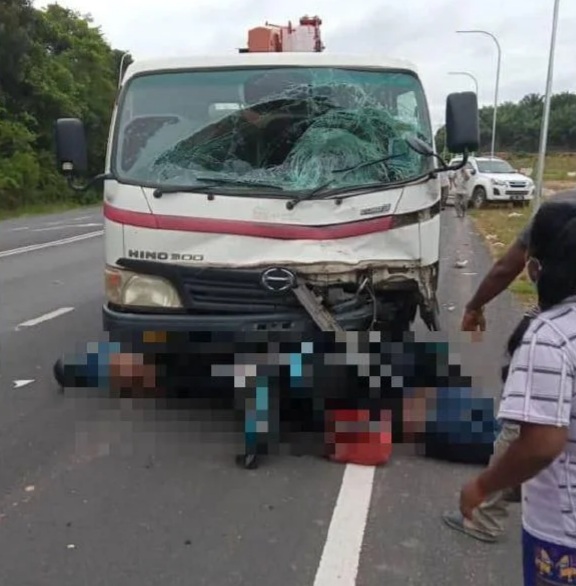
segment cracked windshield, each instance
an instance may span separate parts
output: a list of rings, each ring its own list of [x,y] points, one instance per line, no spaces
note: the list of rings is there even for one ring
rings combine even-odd
[[[153,186],[189,188],[218,185],[225,189],[300,192],[326,187],[331,189],[360,187],[375,184],[388,184],[417,177],[428,169],[429,160],[407,148],[405,137],[412,135],[432,143],[430,122],[422,88],[418,79],[409,74],[390,71],[358,71],[330,68],[300,68],[214,70],[150,74],[137,77],[129,83],[123,96],[117,131],[115,166],[119,179]]]

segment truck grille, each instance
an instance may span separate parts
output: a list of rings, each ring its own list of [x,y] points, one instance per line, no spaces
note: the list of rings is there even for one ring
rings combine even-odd
[[[527,183],[523,181],[510,181],[509,183],[509,187],[512,188],[525,188],[527,187]]]
[[[185,297],[185,304],[187,309],[194,313],[218,314],[227,313],[257,314],[301,310],[301,306],[292,292],[274,293],[264,290],[260,284],[261,271],[207,269],[199,271],[181,273],[181,284]]]
[[[506,193],[506,195],[522,197],[526,196],[530,193],[529,192],[525,190],[521,191],[514,190],[516,191],[507,190]]]

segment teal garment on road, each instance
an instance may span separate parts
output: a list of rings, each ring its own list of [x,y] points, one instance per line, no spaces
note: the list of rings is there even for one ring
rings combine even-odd
[[[254,408],[245,408],[245,439],[247,452],[253,452],[259,438],[267,434],[271,426],[270,415],[270,377],[257,375],[253,398]],[[313,353],[313,343],[309,342],[305,342],[301,344],[301,352],[294,352],[289,355],[290,386],[289,393],[294,388],[302,387],[303,377],[303,355]]]

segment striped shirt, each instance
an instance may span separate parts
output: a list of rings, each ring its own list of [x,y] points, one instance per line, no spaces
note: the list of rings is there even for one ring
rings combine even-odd
[[[499,419],[563,427],[569,428],[569,439],[562,453],[553,463],[524,484],[523,524],[525,529],[535,537],[549,542],[576,548],[576,402],[575,385],[576,363],[576,298],[571,298],[565,302],[534,317],[523,338],[522,343],[513,355],[498,415]]]

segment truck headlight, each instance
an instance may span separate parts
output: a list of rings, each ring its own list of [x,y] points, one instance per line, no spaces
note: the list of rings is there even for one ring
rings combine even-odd
[[[504,181],[495,179],[491,179],[491,182],[493,186],[507,187],[507,183]]]
[[[115,267],[107,266],[105,270],[105,280],[106,296],[111,303],[124,306],[175,308],[182,308],[182,303],[178,293],[171,283],[162,277],[137,273]]]

